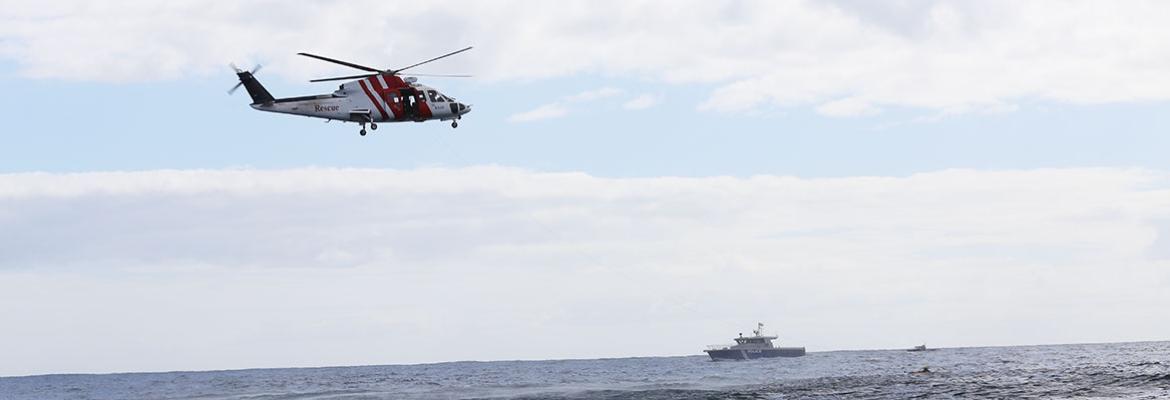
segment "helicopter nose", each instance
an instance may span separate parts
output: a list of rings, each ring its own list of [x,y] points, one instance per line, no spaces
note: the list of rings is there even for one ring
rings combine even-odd
[[[458,110],[458,114],[462,115],[467,113],[471,111],[471,107],[462,103],[457,103]]]

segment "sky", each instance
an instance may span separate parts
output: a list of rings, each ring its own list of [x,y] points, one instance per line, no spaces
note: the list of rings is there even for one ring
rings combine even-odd
[[[879,348],[973,346],[1170,339],[1170,160],[1164,154],[1170,143],[1170,4],[1152,1],[678,1],[286,2],[122,1],[3,2],[0,22],[0,181],[0,375],[418,363],[443,361],[693,355],[763,321],[782,343],[818,351]],[[422,78],[423,82],[473,107],[456,129],[439,122],[388,124],[362,138],[356,125],[256,112],[244,93],[225,93],[237,80],[227,64],[263,65],[257,76],[277,98],[331,92],[335,85],[306,81],[354,71],[294,55],[309,52],[385,68],[399,67],[467,46],[476,49],[417,69],[421,73],[472,74],[474,78]]]

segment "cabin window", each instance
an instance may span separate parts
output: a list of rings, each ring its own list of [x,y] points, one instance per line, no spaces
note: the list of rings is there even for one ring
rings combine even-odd
[[[428,90],[427,93],[430,98],[430,102],[453,102],[454,100],[434,90]]]

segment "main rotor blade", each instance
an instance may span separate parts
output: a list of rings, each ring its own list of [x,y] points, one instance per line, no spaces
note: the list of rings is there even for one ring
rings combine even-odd
[[[474,75],[452,74],[426,74],[410,73],[405,75],[409,76],[422,77],[438,77],[459,78],[470,78]]]
[[[329,81],[346,80],[362,78],[370,77],[379,75],[382,73],[374,73],[370,74],[366,74],[349,76],[338,77],[324,78],[310,80],[309,82],[320,82]]]
[[[338,64],[361,70],[372,72],[382,72],[382,70],[377,69],[370,67],[347,62],[339,60],[317,55],[302,52],[296,54],[320,60]]]
[[[401,71],[431,62],[447,57],[469,50],[474,47],[469,46],[469,47],[439,56],[434,58],[401,68],[393,70],[394,73],[397,73]]]

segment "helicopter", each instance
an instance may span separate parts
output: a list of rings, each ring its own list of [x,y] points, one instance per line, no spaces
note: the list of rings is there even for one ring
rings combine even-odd
[[[417,77],[471,77],[464,75],[412,74],[405,76],[399,74],[405,70],[470,50],[472,46],[397,69],[379,69],[309,53],[296,54],[365,71],[365,74],[315,79],[309,82],[351,80],[340,85],[337,90],[329,94],[282,98],[274,98],[254,76],[262,66],[258,65],[250,71],[242,70],[234,65],[230,64],[240,81],[228,91],[230,95],[243,85],[252,99],[251,108],[262,111],[298,115],[323,119],[357,123],[361,125],[360,135],[365,137],[367,123],[371,130],[376,130],[379,123],[403,122],[407,121],[422,122],[431,120],[450,121],[452,128],[458,128],[458,120],[471,110],[471,106],[457,101],[433,88],[419,83]]]

